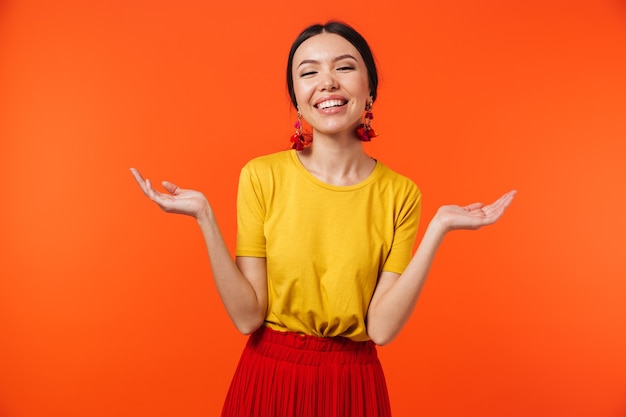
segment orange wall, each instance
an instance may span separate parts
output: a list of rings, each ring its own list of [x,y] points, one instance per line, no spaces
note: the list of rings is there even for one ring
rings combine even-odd
[[[368,38],[380,65],[382,79],[375,110],[375,127],[382,135],[366,147],[371,154],[416,181],[424,193],[424,223],[441,204],[491,200],[512,187],[520,192],[500,224],[477,232],[457,232],[446,239],[412,320],[395,343],[380,349],[395,416],[520,416],[617,417],[626,414],[626,264],[624,260],[626,227],[626,5],[617,1],[466,1],[439,2],[322,0],[312,3],[290,1],[211,4],[204,1],[80,1],[6,0],[0,3],[0,171],[2,178],[0,213],[0,415],[9,417],[216,416],[245,339],[234,330],[216,296],[200,234],[192,219],[163,214],[142,195],[127,169],[134,165],[155,181],[166,178],[206,193],[219,217],[229,247],[234,250],[236,185],[239,168],[251,157],[286,148],[294,121],[282,78],[287,50],[300,29],[311,23],[337,17],[351,23]]]

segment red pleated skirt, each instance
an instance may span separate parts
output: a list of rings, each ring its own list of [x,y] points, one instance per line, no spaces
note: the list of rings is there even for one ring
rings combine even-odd
[[[223,417],[391,417],[391,412],[385,379],[373,341],[356,342],[341,337],[325,338],[275,331],[263,326],[250,336],[235,373],[222,412]]]

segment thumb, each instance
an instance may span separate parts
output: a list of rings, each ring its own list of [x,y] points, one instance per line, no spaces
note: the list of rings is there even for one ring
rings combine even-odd
[[[479,202],[476,202],[463,207],[466,211],[470,211],[482,208],[483,206],[483,204]]]
[[[180,189],[178,186],[168,181],[162,181],[162,185],[166,191],[167,191],[170,193],[175,195]]]

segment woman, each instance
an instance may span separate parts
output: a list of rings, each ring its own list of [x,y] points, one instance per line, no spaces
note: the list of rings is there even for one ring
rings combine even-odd
[[[419,218],[421,195],[414,183],[367,155],[361,144],[376,135],[370,125],[377,88],[377,71],[371,52],[363,37],[344,23],[331,22],[306,28],[293,43],[287,65],[287,81],[291,99],[299,114],[292,149],[251,160],[241,171],[238,195],[238,236],[235,262],[226,248],[209,203],[201,193],[164,182],[165,194],[154,190],[149,180],[144,180],[135,169],[131,170],[145,194],[165,211],[195,216],[204,236],[216,286],[231,319],[242,333],[251,335],[238,366],[223,408],[223,416],[390,416],[387,389],[375,346],[391,342],[405,324],[415,305],[438,246],[447,232],[457,229],[474,229],[496,222],[513,199],[514,192],[507,193],[491,205],[442,206],[431,221],[416,252],[411,256]],[[307,138],[302,132],[302,119],[312,127],[312,136]]]

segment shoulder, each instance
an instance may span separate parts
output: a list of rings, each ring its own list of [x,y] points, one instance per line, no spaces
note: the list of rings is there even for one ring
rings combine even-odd
[[[292,158],[292,150],[285,150],[262,156],[256,157],[246,163],[242,169],[242,170],[261,171],[279,169],[288,166]]]
[[[261,188],[274,187],[277,182],[282,178],[290,177],[294,168],[292,151],[287,150],[257,157],[249,161],[242,167],[240,175],[240,184],[245,183],[250,183]]]
[[[421,195],[421,192],[418,186],[412,179],[393,170],[383,163],[378,161],[380,173],[379,175],[380,179],[379,180],[382,186],[395,194],[411,196],[418,199]]]

